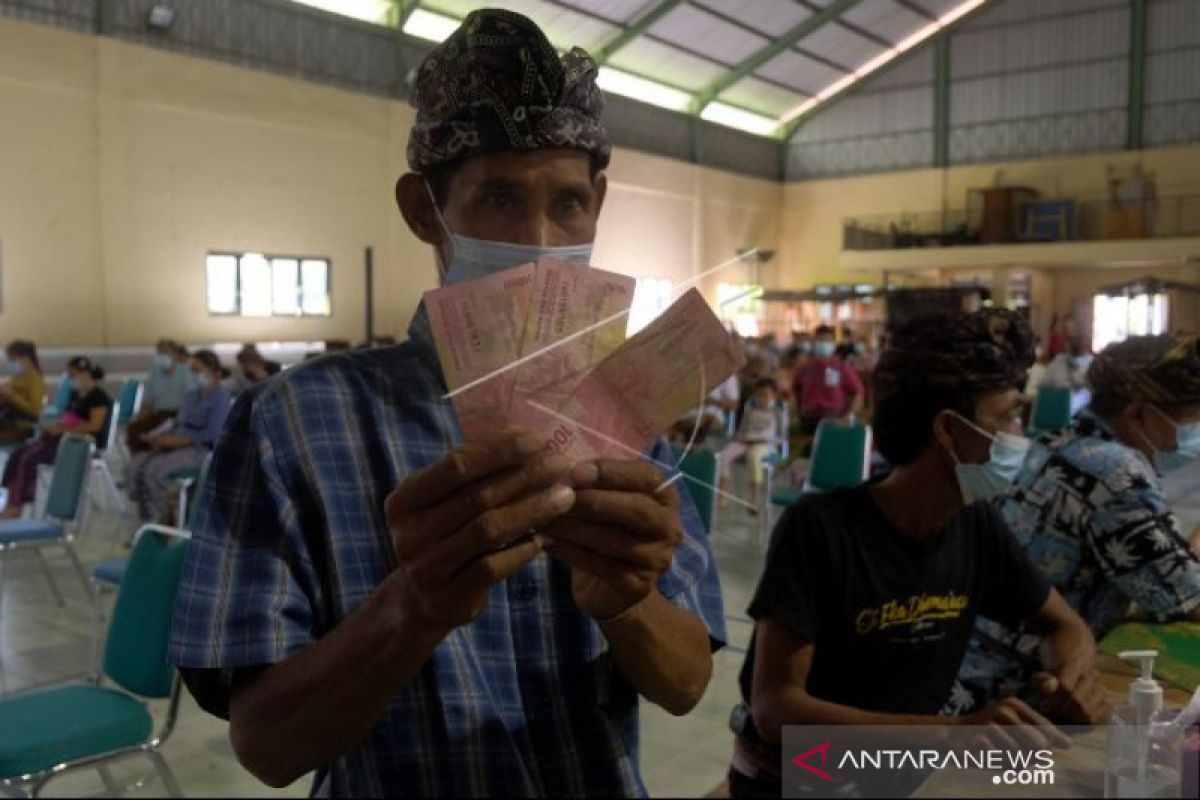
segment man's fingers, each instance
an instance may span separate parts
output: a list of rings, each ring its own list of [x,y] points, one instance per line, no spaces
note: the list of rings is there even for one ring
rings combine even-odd
[[[472,562],[498,550],[530,534],[533,529],[550,523],[570,509],[575,494],[569,487],[555,486],[477,516],[453,534],[443,539],[427,543],[429,550],[420,561],[430,572],[428,577],[432,581],[449,578],[472,567]]]
[[[1059,687],[1059,681],[1057,677],[1050,673],[1046,672],[1037,672],[1032,677],[1032,684],[1036,691],[1043,695],[1048,696],[1052,695],[1058,691]]]
[[[1047,718],[1023,702],[1015,698],[1011,698],[1010,709],[1015,712],[1021,731],[1026,734],[1026,738],[1032,741],[1036,740],[1039,746],[1063,747],[1069,745],[1070,740]]]
[[[1056,673],[1060,687],[1066,691],[1071,692],[1075,691],[1077,684],[1084,675],[1092,671],[1091,665],[1082,659],[1071,658],[1065,661]]]
[[[455,582],[462,586],[464,593],[481,593],[491,586],[507,578],[539,555],[543,551],[544,539],[536,534],[528,540],[502,550],[496,551],[475,560],[462,571]]]
[[[386,508],[390,514],[412,511],[430,506],[475,481],[507,467],[515,466],[541,450],[543,442],[534,432],[517,429],[506,429],[492,436],[460,446],[433,464],[407,478],[389,495]]]
[[[671,550],[660,543],[635,534],[626,534],[610,527],[568,517],[548,527],[545,532],[552,544],[561,543],[581,548],[599,557],[622,564],[630,569],[651,571],[660,574],[670,568]]]
[[[565,478],[571,466],[570,460],[563,456],[544,453],[527,459],[521,464],[472,483],[446,498],[435,506],[416,512],[413,526],[432,534],[456,530],[483,513],[513,502],[527,495],[552,486]]]
[[[622,587],[633,588],[642,580],[654,580],[654,576],[647,572],[639,572],[612,560],[598,555],[586,548],[548,537],[545,550],[552,556],[575,568],[592,575],[613,587]]]
[[[674,508],[678,507],[679,500],[673,486],[662,486],[668,480],[663,470],[645,461],[636,460],[599,459],[579,464],[572,473],[573,485],[578,489],[601,489],[645,494],[652,497],[661,504]]]
[[[648,538],[657,539],[667,538],[676,544],[682,536],[674,510],[659,503],[644,494],[594,489],[579,489],[576,493],[576,502],[572,512],[572,518],[611,524]]]

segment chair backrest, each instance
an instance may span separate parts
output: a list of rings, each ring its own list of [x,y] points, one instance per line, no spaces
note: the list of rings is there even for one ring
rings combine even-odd
[[[197,514],[200,507],[199,499],[202,491],[205,487],[210,471],[213,455],[210,451],[204,458],[201,464],[193,490],[193,500],[188,506],[187,519],[181,522],[188,531],[194,530]]]
[[[838,488],[849,488],[859,485],[869,477],[872,435],[870,426],[859,422],[844,426],[829,418],[819,422],[814,439],[808,478],[805,487],[805,491],[825,491]]]
[[[1070,388],[1053,386],[1042,386],[1038,388],[1031,417],[1030,427],[1032,431],[1043,432],[1054,431],[1064,428],[1071,422],[1072,392]]]
[[[679,470],[684,476],[681,481],[686,487],[697,507],[698,513],[706,531],[710,531],[715,514],[717,497],[715,487],[718,475],[718,460],[715,453],[705,450],[693,450],[680,459],[676,453]]]
[[[106,641],[103,670],[109,679],[126,690],[142,697],[156,699],[167,698],[172,690],[174,670],[167,660],[167,654],[171,617],[188,539],[159,526],[145,526],[137,538],[118,592]]]
[[[69,404],[72,391],[70,383],[69,376],[64,372],[59,378],[52,404],[53,408],[60,413],[65,412]]]
[[[46,517],[63,522],[78,521],[86,505],[83,501],[86,496],[87,482],[91,472],[91,464],[95,448],[91,438],[74,434],[66,434],[60,440],[54,464],[44,512]]]
[[[144,384],[140,381],[133,379],[126,379],[123,384],[118,400],[120,409],[119,420],[120,425],[127,423],[139,412],[144,392]]]
[[[113,402],[107,413],[104,425],[104,435],[102,443],[98,440],[97,450],[103,453],[117,442],[119,435],[119,429],[122,405],[119,400]]]

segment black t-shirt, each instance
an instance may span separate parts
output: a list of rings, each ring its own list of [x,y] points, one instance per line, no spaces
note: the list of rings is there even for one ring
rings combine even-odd
[[[764,574],[747,613],[755,620],[771,619],[796,631],[816,646],[806,691],[820,699],[875,712],[934,715],[947,701],[978,614],[1015,623],[1029,618],[1045,603],[1050,585],[1026,557],[996,510],[982,501],[966,507],[939,536],[919,542],[906,537],[888,521],[864,486],[805,497],[785,513],[775,529]],[[751,698],[755,643],[752,639],[739,680],[747,704]]]
[[[72,393],[68,407],[69,411],[85,420],[90,420],[92,411],[97,408],[111,409],[112,401],[108,394],[101,388],[97,386],[82,397],[77,391]],[[99,449],[107,445],[108,419],[106,414],[104,425],[93,436]]]

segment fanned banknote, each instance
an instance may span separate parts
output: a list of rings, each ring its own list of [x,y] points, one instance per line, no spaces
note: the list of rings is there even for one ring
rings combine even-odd
[[[562,406],[556,419],[560,426],[550,439],[572,455],[590,451],[591,457],[633,458],[689,409],[702,404],[705,396],[738,370],[745,359],[698,290],[693,288],[590,372],[576,387],[571,400]]]
[[[452,392],[489,375],[494,375],[452,398],[464,440],[476,439],[504,424],[502,417],[511,400],[515,376],[514,371],[498,372],[519,358],[536,265],[530,263],[475,279],[426,292],[423,298],[447,387]]]
[[[510,424],[551,431],[554,421],[542,409],[558,409],[571,399],[576,388],[597,365],[623,344],[636,282],[633,278],[573,263],[541,258],[537,263],[530,295],[530,307],[521,341],[523,362],[517,367],[507,419]]]

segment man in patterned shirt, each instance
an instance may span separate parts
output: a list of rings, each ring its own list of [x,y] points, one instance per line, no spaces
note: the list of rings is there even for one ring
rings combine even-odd
[[[1200,620],[1200,555],[1190,548],[1164,496],[1157,473],[1196,460],[1200,419],[1200,338],[1135,337],[1107,348],[1096,358],[1087,375],[1094,396],[1089,407],[1061,433],[1045,435],[1036,442],[1000,506],[1008,524],[1027,553],[1090,626],[1098,640],[1137,608],[1159,622],[1176,619]],[[978,623],[947,710],[963,714],[996,697],[1026,694],[1040,682],[1039,637],[982,618]],[[1045,708],[1053,718],[1061,709]]]
[[[712,650],[724,643],[723,614],[710,544],[686,490],[662,489],[663,473],[647,462],[608,460],[575,465],[545,453],[538,435],[505,429],[486,441],[463,445],[422,309],[401,346],[331,355],[257,385],[240,398],[215,455],[176,602],[171,655],[201,706],[230,720],[230,737],[239,761],[265,782],[281,787],[314,770],[317,796],[644,796],[638,769],[638,696],[679,715],[698,703],[712,675]],[[413,91],[418,114],[407,151],[412,170],[395,188],[400,209],[414,234],[435,248],[445,282],[531,260],[531,255],[587,251],[595,235],[609,156],[594,62],[577,48],[561,57],[530,19],[505,11],[477,10],[421,65]],[[648,455],[660,464],[672,459],[661,439]]]

